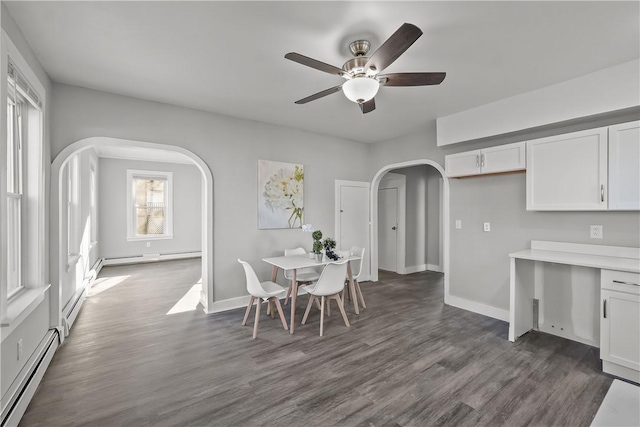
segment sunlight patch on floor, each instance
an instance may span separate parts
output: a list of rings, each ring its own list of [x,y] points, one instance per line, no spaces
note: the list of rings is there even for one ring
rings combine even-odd
[[[186,312],[195,310],[200,302],[201,283],[197,283],[192,286],[180,300],[166,313],[168,315]]]
[[[94,296],[99,294],[122,283],[130,277],[128,274],[123,276],[117,276],[97,278],[92,284],[89,290],[88,296]]]

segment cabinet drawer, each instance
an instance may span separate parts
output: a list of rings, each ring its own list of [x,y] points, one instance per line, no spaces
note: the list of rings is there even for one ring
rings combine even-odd
[[[612,290],[636,295],[640,295],[640,274],[636,273],[616,271],[612,270],[602,270],[601,275],[601,289]]]

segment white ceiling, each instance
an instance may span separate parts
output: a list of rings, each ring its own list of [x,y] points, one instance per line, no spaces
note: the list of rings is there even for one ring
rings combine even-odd
[[[92,2],[19,2],[3,1],[53,81],[178,105],[365,142],[378,142],[413,132],[435,118],[559,82],[638,58],[640,54],[640,2],[383,2]],[[365,115],[340,92],[305,105],[295,105],[293,101],[341,83],[342,79],[283,59],[287,52],[294,51],[340,67],[349,58],[348,43],[361,37],[372,41],[372,52],[405,21],[419,26],[425,34],[386,71],[446,71],[448,76],[440,86],[406,88],[382,87],[376,98],[377,110]]]

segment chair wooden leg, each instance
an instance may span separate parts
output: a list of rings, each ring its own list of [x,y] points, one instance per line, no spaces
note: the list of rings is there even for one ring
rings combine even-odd
[[[274,308],[275,303],[272,301],[270,301],[269,304],[270,312],[272,320],[273,319],[275,318],[275,306]]]
[[[255,299],[255,297],[251,296],[242,322],[243,327],[244,326],[245,326],[247,322],[251,309]]]
[[[309,299],[303,318],[301,324],[305,324],[307,319],[312,305],[314,300],[316,299],[313,295],[309,295]]]
[[[279,300],[277,297],[272,297],[274,301],[275,305],[280,317],[282,323],[285,330],[288,330],[288,326]]]
[[[341,313],[346,326],[350,328],[350,324],[346,315],[346,313],[344,309],[344,305],[339,295],[336,295],[336,299],[338,304],[339,309]]]
[[[255,317],[254,327],[253,334],[253,338],[254,340],[257,336],[258,327],[260,315],[262,300],[261,298],[257,298],[256,312]]]
[[[287,305],[291,294],[292,287],[291,284],[287,290],[286,297],[285,295],[284,305]]]
[[[325,301],[326,297],[322,295],[321,300],[321,308],[320,327],[320,336],[323,336],[323,327],[324,313]]]
[[[357,293],[361,304],[363,308],[366,308],[366,306],[361,289],[358,281],[354,279],[354,283],[356,288],[356,293]]]
[[[316,306],[319,311],[321,307],[320,308],[320,303],[318,299],[316,298],[314,298],[314,301]]]
[[[331,307],[330,298],[327,297],[326,303],[327,315],[329,318],[331,315]]]
[[[267,313],[266,311],[267,316],[269,316],[271,312],[271,305],[270,300],[267,300]]]

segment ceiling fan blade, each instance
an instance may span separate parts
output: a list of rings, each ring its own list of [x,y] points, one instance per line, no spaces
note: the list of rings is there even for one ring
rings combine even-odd
[[[295,104],[305,104],[307,103],[337,92],[341,91],[342,84],[337,86],[333,87],[314,94],[302,99],[295,101]]]
[[[293,52],[285,54],[285,58],[309,67],[331,74],[341,76],[350,75],[348,72],[340,68],[331,65],[300,54]]]
[[[375,110],[375,98],[373,98],[368,101],[359,104],[360,107],[363,114],[365,114]]]
[[[416,73],[393,73],[377,76],[382,85],[389,86],[413,86],[436,85],[440,84],[446,77],[446,72],[420,72]]]
[[[384,42],[372,55],[365,66],[365,69],[379,72],[383,70],[391,64],[411,46],[423,33],[419,28],[412,24],[404,23],[401,27]]]

